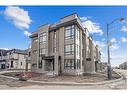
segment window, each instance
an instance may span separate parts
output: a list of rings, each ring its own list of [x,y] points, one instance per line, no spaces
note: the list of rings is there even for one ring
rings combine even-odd
[[[54,41],[53,52],[56,52],[56,31],[54,31]]]
[[[46,32],[42,33],[40,35],[40,42],[46,42],[47,41],[46,37],[47,39]]]
[[[38,68],[42,68],[42,60],[40,60],[38,67]]]
[[[86,58],[89,58],[90,54],[90,50],[89,45],[86,45]]]
[[[22,67],[22,63],[21,61],[21,65]]]
[[[54,39],[56,39],[56,31],[54,31]]]
[[[56,47],[53,48],[54,54],[56,51]]]
[[[79,55],[80,55],[80,46],[78,45],[76,45],[76,54]]]
[[[39,39],[35,38],[34,37],[33,42],[38,42],[38,40]]]
[[[65,28],[65,39],[69,39],[74,38],[74,25],[66,27]]]
[[[74,69],[74,59],[65,59],[65,60],[64,64],[65,62],[64,67],[66,69]]]
[[[74,54],[74,45],[72,44],[68,44],[70,45],[65,45],[65,53],[68,54]]]
[[[77,59],[77,63],[76,61],[77,65],[77,69],[80,69],[81,68],[80,59]]]
[[[40,55],[45,54],[46,54],[46,49],[45,48],[41,48],[40,51]]]
[[[76,29],[76,38],[79,39],[80,37],[79,36],[80,30],[77,26]]]

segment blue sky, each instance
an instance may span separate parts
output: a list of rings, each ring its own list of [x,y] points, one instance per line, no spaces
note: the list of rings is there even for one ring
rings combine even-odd
[[[93,37],[96,43],[100,46],[102,53],[102,60],[106,61],[107,54],[106,51],[106,23],[110,23],[113,19],[121,17],[127,18],[127,7],[125,6],[0,6],[0,48],[10,48],[8,49],[14,48],[25,49],[29,47],[30,41],[29,37],[30,33],[36,31],[37,28],[41,25],[46,23],[50,23],[51,24],[55,22],[59,21],[60,18],[75,12],[77,13],[83,22],[84,25],[91,29],[90,33]],[[114,66],[119,64],[125,61],[127,61],[127,26],[126,22],[123,23],[117,22],[111,25],[110,28],[110,38],[112,43],[111,52],[111,61]],[[92,29],[91,28],[90,24],[91,26],[92,24]],[[14,15],[17,14],[19,15]]]

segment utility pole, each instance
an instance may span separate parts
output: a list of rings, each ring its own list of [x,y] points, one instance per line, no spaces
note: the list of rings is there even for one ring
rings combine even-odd
[[[112,78],[112,73],[110,60],[110,47],[109,34],[109,24],[107,24],[107,48],[108,60],[107,72],[108,78],[109,79],[111,80]]]

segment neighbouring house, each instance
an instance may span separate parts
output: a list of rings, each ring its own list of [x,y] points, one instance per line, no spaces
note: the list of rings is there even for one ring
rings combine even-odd
[[[34,32],[33,32],[31,36],[30,36],[32,40],[31,47],[31,57],[32,71],[35,72],[43,73],[47,74],[51,73],[57,75],[65,74],[68,75],[82,75],[86,73],[93,73],[97,72],[101,70],[101,55],[100,50],[99,50],[97,45],[95,45],[93,40],[91,36],[87,34],[89,34],[89,30],[84,27],[81,22],[80,19],[76,13],[69,15],[64,17],[60,19],[60,21],[56,23],[51,25],[47,24],[41,26]]]
[[[7,69],[5,70],[12,69],[18,69],[31,70],[30,55],[30,49],[24,50],[16,49],[12,49],[10,50],[0,50],[0,69],[4,70]]]
[[[0,49],[0,70],[2,70],[6,69],[7,65],[7,54],[8,50]]]
[[[121,69],[123,69],[127,70],[127,62],[125,62],[119,65],[120,70]]]
[[[7,54],[8,59],[7,57],[8,60],[7,60],[9,67],[9,69],[25,69],[26,67],[26,63],[27,51],[23,50],[15,49],[10,50]]]

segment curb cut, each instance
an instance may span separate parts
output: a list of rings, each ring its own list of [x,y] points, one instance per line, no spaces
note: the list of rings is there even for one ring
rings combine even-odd
[[[102,85],[111,83],[119,81],[123,79],[123,76],[119,73],[115,71],[114,72],[116,73],[121,77],[118,79],[106,81],[101,82],[89,83],[83,83],[69,82],[47,82],[41,81],[27,80],[26,82],[36,83],[40,83],[46,85],[78,85],[82,86],[87,85]],[[19,78],[9,77],[11,76],[0,75],[0,77],[12,79],[17,80],[19,80]],[[4,72],[0,74],[6,73]]]

